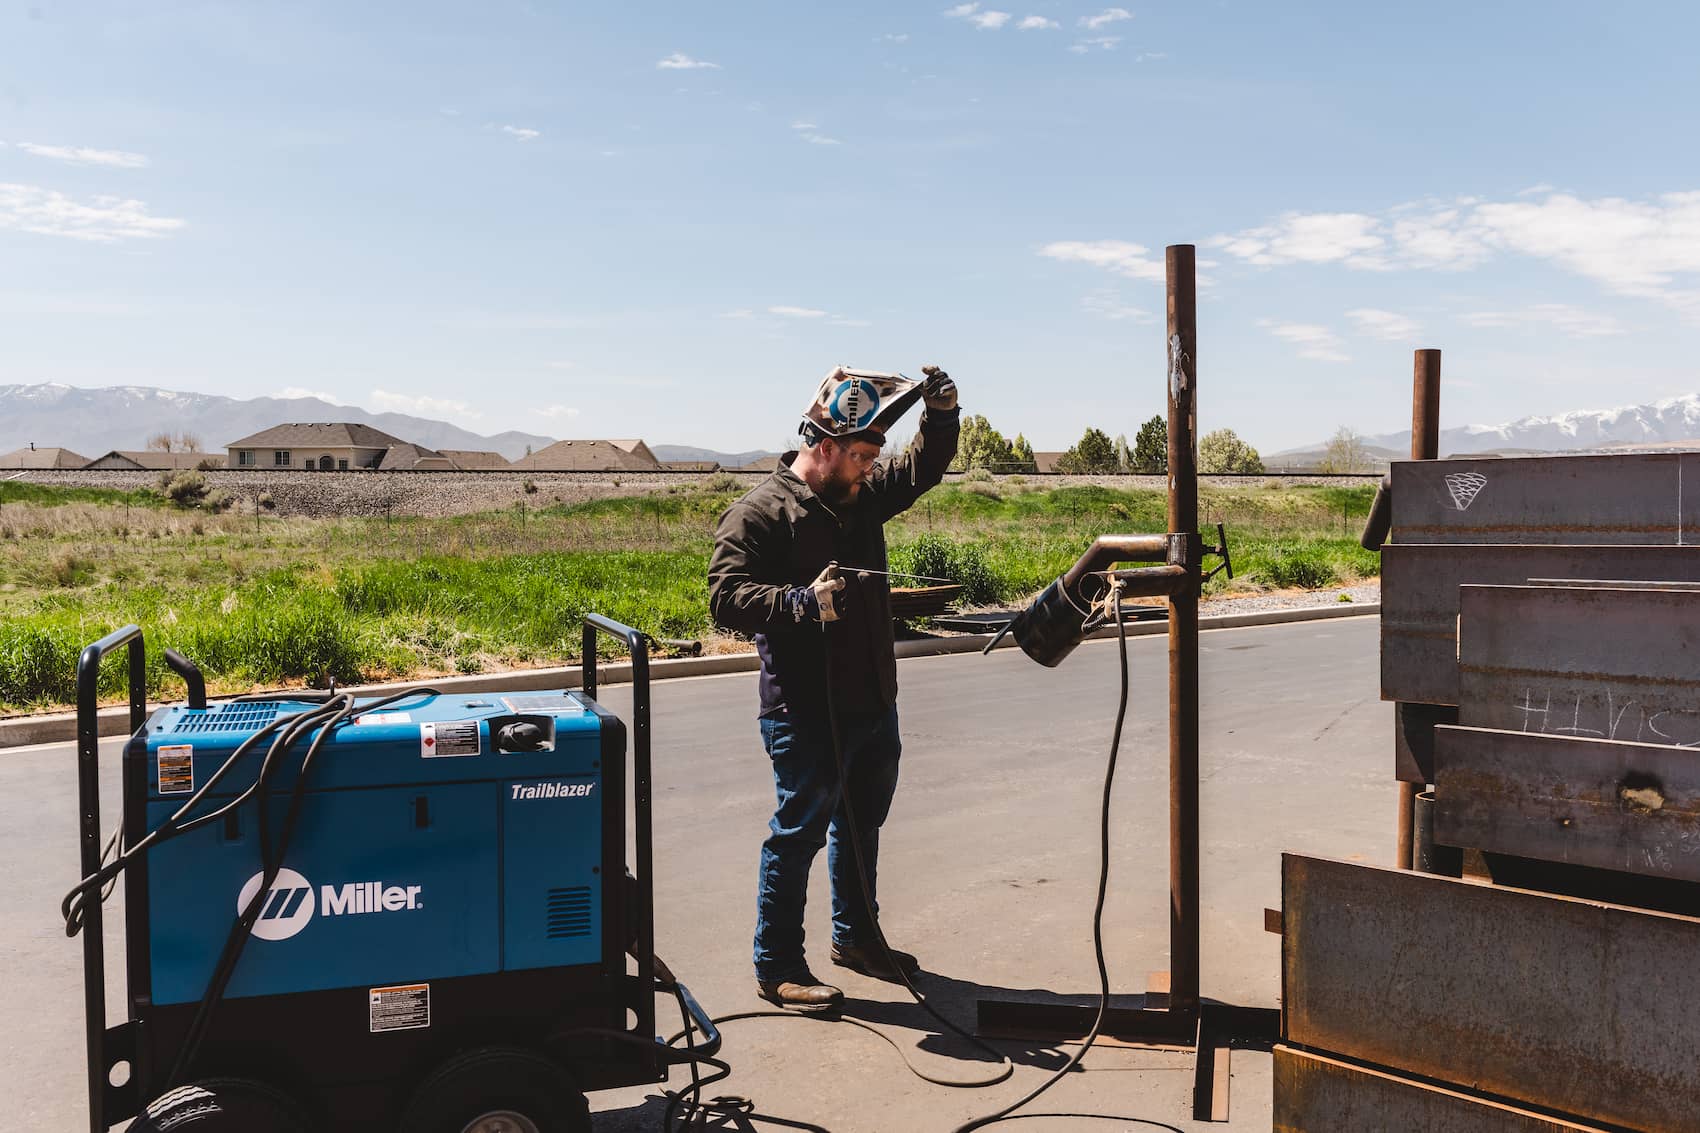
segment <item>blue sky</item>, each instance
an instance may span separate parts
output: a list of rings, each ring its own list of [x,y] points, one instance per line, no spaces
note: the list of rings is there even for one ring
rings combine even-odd
[[[1407,427],[1412,348],[1445,350],[1444,425],[1643,402],[1700,390],[1700,7],[1681,4],[985,4],[579,3],[0,3],[0,382],[153,385],[241,396],[310,391],[350,404],[442,417],[486,433],[514,427],[557,436],[629,436],[730,450],[780,445],[822,374],[838,363],[911,372],[938,360],[959,379],[965,407],[1043,449],[1067,447],[1088,424],[1129,435],[1162,404],[1162,246],[1198,244],[1200,426],[1233,428],[1266,453],[1326,437],[1344,423],[1369,434]]]

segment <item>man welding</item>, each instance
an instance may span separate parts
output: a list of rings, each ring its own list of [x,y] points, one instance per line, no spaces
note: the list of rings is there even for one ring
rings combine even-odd
[[[832,901],[832,962],[875,978],[893,980],[919,967],[914,956],[893,950],[889,961],[875,931],[877,900],[870,909],[858,877],[833,745],[835,727],[871,898],[875,889],[879,829],[887,816],[897,781],[900,750],[893,630],[883,525],[940,482],[958,447],[957,386],[943,370],[928,365],[924,381],[839,367],[826,377],[802,418],[800,450],[784,455],[780,469],[731,506],[719,520],[709,574],[711,614],[720,627],[753,636],[761,659],[759,727],[774,775],[777,804],[760,857],[754,965],[760,995],[786,1009],[817,1014],[838,1009],[843,993],[812,975],[805,957],[803,919],[809,870],[818,849],[827,844]],[[883,463],[877,461],[890,428],[918,398],[925,404],[918,433],[904,452]]]

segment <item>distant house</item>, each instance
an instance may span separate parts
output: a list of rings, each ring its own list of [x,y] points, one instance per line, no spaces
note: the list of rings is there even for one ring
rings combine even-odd
[[[1059,460],[1068,454],[1065,450],[1060,452],[1033,452],[1036,472],[1048,474],[1060,472],[1057,466]]]
[[[663,466],[641,440],[576,439],[559,441],[513,463],[514,470],[548,471],[661,471]]]
[[[58,447],[38,448],[32,443],[26,447],[0,456],[0,469],[80,469],[86,467],[89,459],[68,449]]]
[[[724,470],[732,472],[771,472],[779,470],[781,466],[781,456],[775,455],[748,464],[730,467]]]
[[[440,450],[442,455],[448,458],[458,470],[492,470],[507,469],[511,466],[509,460],[500,453],[490,451],[470,450]]]
[[[170,470],[188,470],[200,468],[203,464],[210,468],[224,468],[226,459],[224,455],[199,452],[169,452],[153,450],[114,450],[89,462],[85,467],[91,470],[155,471]]]
[[[403,442],[391,446],[386,450],[378,466],[379,471],[422,471],[426,470],[451,471],[456,467],[446,454],[409,443]]]
[[[353,423],[292,423],[275,426],[227,444],[227,467],[233,469],[281,469],[341,471],[379,468],[391,448],[408,443],[368,425]]]
[[[704,461],[696,461],[682,460],[680,461],[664,461],[660,462],[664,469],[671,472],[698,473],[711,473],[719,471],[721,467],[718,462],[712,460]]]

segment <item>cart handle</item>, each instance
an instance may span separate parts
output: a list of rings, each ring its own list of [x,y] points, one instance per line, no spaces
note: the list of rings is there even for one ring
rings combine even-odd
[[[81,875],[88,878],[99,870],[101,855],[99,755],[98,685],[101,665],[106,656],[121,647],[128,647],[129,706],[131,735],[140,730],[146,719],[145,647],[142,630],[132,623],[110,633],[83,649],[77,664],[77,729]],[[106,1133],[108,1125],[105,1118],[109,1090],[106,1057],[106,1020],[103,917],[102,898],[98,886],[83,901],[83,945],[89,1124],[91,1133]]]
[[[590,613],[584,617],[582,644],[582,692],[594,701],[597,690],[597,634],[602,632],[623,640],[631,654],[631,676],[633,688],[632,752],[633,758],[633,796],[639,901],[635,958],[639,967],[636,987],[642,989],[636,1008],[640,1033],[655,1034],[655,1004],[651,989],[655,975],[652,855],[653,851],[650,676],[649,671],[649,637],[642,632],[600,614]],[[604,878],[604,884],[616,883],[617,879]]]

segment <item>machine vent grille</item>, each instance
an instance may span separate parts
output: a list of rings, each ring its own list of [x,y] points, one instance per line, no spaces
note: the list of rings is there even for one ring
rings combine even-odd
[[[589,935],[591,926],[591,890],[587,887],[557,888],[548,890],[547,911],[547,939],[564,939]]]
[[[230,703],[211,706],[204,710],[190,709],[185,711],[166,734],[200,734],[222,732],[251,732],[271,723],[277,715],[278,707],[275,703],[256,702],[252,703]]]

